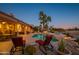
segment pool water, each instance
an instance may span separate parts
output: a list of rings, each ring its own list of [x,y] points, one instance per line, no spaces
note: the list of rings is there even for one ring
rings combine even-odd
[[[35,38],[39,40],[43,40],[44,42],[45,38],[45,35],[41,34],[36,34],[31,37]],[[52,41],[51,39],[52,42],[56,42],[59,41],[55,38],[57,37],[52,37]]]
[[[39,40],[44,40],[45,39],[45,35],[41,34],[36,34],[31,37],[38,39]]]

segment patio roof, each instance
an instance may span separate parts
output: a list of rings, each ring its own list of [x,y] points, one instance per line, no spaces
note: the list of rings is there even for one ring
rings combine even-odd
[[[0,12],[1,15],[6,16],[6,18],[9,17],[10,19],[8,20],[15,22],[25,25],[27,25],[31,27],[33,26],[29,24],[22,21],[18,19],[14,16],[8,14],[1,11]]]

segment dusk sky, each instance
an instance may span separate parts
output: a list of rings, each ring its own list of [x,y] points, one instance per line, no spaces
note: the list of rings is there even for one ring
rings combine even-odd
[[[51,16],[52,20],[53,21],[49,24],[52,26],[53,24],[55,28],[56,27],[69,28],[70,27],[71,28],[77,26],[78,28],[79,24],[79,4],[52,4],[54,3],[50,4],[44,4],[46,3],[40,4],[41,3],[33,4],[28,3],[30,4],[25,3],[27,4],[22,3],[20,4],[16,4],[12,3],[14,4],[8,3],[10,4],[2,4],[4,3],[0,4],[0,11],[2,11],[9,14],[9,13],[13,13],[15,17],[25,22],[30,24],[39,25],[39,19],[38,21],[39,17],[39,13],[40,11],[44,11],[44,13],[45,13],[49,16]]]

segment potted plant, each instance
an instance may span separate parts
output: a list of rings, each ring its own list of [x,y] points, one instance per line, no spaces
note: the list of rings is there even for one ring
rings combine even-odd
[[[58,50],[57,51],[58,54],[61,55],[71,55],[72,54],[70,50],[67,48],[66,48],[65,44],[64,39],[61,39]]]
[[[32,54],[36,53],[36,47],[35,47],[31,45],[27,46],[25,49],[25,53],[29,54],[30,55],[34,55]]]

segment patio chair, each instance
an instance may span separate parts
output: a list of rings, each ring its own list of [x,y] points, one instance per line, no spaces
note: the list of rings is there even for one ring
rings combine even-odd
[[[45,41],[39,40],[38,40],[35,42],[39,44],[39,48],[43,47],[45,51],[45,53],[42,49],[41,51],[46,54],[48,53],[46,53],[47,49],[51,49],[49,48],[49,44],[53,50],[53,46],[50,44],[50,40],[51,41],[53,36],[51,35],[47,35]]]
[[[24,54],[24,43],[22,39],[22,37],[15,37],[17,38],[12,38],[13,45],[14,45],[11,50],[11,54],[14,54],[15,52],[22,51],[22,54]]]

